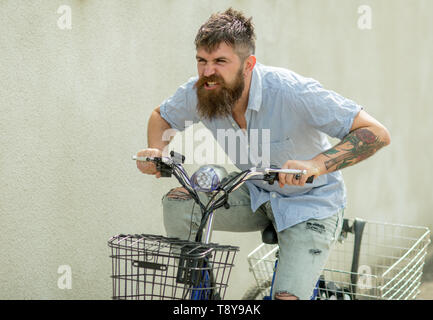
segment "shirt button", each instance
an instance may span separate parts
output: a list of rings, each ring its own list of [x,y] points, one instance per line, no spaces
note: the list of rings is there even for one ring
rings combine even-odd
[[[272,198],[276,198],[276,194],[274,192],[272,195]]]
[[[263,183],[264,185],[268,183],[266,181],[262,181],[262,185]]]

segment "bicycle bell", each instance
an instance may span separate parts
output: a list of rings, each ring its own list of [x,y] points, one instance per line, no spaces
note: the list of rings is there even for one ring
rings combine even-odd
[[[202,165],[191,177],[191,185],[195,190],[205,192],[211,192],[216,190],[222,181],[228,174],[225,168],[221,166],[217,165]]]

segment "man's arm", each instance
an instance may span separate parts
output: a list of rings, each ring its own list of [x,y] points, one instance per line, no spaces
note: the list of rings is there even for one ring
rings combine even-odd
[[[390,144],[390,135],[387,129],[380,123],[366,112],[362,110],[355,118],[349,134],[344,137],[341,142],[336,145],[332,148],[320,154],[313,159],[319,170],[319,175],[329,173],[355,164],[371,156],[383,147]]]
[[[148,148],[154,148],[158,149],[162,151],[169,143],[173,137],[173,135],[166,137],[165,133],[171,128],[170,124],[164,119],[162,117],[160,113],[160,106],[153,110],[148,122],[147,139],[148,137]]]
[[[371,156],[384,146],[390,144],[390,135],[388,131],[382,124],[372,117],[365,111],[361,110],[355,118],[349,134],[344,137],[341,142],[330,149],[321,153],[309,161],[302,161],[290,160],[285,163],[283,168],[298,169],[307,170],[307,174],[296,180],[293,175],[286,175],[280,174],[279,179],[281,188],[286,184],[303,186],[306,182],[307,178],[312,175],[318,176],[342,169],[355,164]]]
[[[174,135],[168,135],[166,134],[171,127],[167,121],[163,119],[160,113],[160,107],[153,110],[148,122],[147,139],[148,137],[148,148],[137,152],[137,157],[162,157],[164,149],[170,142]],[[154,163],[150,162],[136,161],[137,167],[142,173],[154,175],[158,178],[162,175],[157,171]]]

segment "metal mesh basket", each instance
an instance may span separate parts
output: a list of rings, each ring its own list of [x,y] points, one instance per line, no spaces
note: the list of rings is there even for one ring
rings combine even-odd
[[[153,235],[120,235],[112,237],[108,242],[108,246],[111,248],[112,270],[113,299],[173,300],[177,299],[194,300],[219,299],[224,298],[235,256],[239,249],[238,247],[213,244],[206,244]]]
[[[422,227],[366,221],[361,243],[358,268],[352,273],[354,241],[354,234],[347,233],[347,239],[339,239],[334,246],[321,277],[319,289],[319,299],[365,299],[396,300],[415,299],[418,294],[425,259],[430,241],[430,232],[428,228]],[[270,285],[273,273],[278,246],[262,244],[248,255],[249,266],[264,295]],[[348,219],[349,223],[353,223],[353,219]]]

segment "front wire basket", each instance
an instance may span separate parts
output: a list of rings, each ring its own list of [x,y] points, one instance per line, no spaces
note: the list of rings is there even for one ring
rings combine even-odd
[[[366,221],[360,248],[359,263],[356,273],[351,271],[354,242],[354,235],[348,232],[346,240],[341,239],[335,243],[319,282],[318,299],[403,300],[415,299],[418,294],[428,246],[430,242],[430,230],[425,227],[411,226],[370,221]],[[263,296],[269,293],[269,288],[273,274],[278,245],[262,244],[248,255],[248,263]],[[349,223],[353,223],[354,219],[349,219]]]
[[[118,235],[113,237],[108,241],[108,245],[111,249],[113,299],[174,300],[180,299],[190,300],[224,299],[235,256],[239,249],[238,247],[213,244],[206,244],[153,235],[139,234],[141,235]]]

